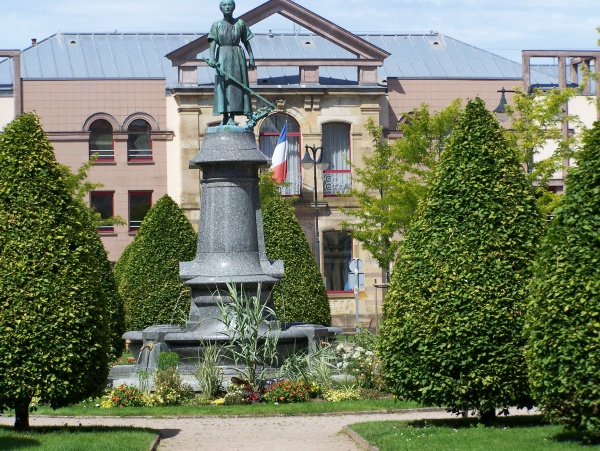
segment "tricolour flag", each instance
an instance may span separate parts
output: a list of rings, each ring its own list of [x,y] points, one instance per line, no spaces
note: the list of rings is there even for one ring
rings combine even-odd
[[[271,170],[273,170],[275,179],[280,185],[285,180],[287,173],[287,123],[285,123],[282,129],[276,146],[273,153],[272,160]]]

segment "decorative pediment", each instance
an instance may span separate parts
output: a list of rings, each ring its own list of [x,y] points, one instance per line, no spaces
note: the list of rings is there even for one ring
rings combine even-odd
[[[244,14],[239,16],[249,27],[275,14],[279,14],[306,29],[328,40],[355,55],[357,59],[365,61],[357,62],[357,65],[382,65],[384,59],[391,55],[387,52],[290,0],[270,0]],[[193,41],[166,55],[166,57],[172,61],[174,66],[193,65],[198,55],[209,48],[208,36],[205,35]],[[339,62],[330,61],[329,65],[339,64]],[[257,64],[261,66],[261,60],[256,60]]]

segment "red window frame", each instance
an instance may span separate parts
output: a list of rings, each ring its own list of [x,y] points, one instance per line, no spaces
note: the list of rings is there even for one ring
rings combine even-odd
[[[93,201],[93,197],[110,197],[111,201],[111,213],[109,217],[114,217],[114,191],[91,191],[90,194],[90,207],[94,208]],[[109,233],[114,233],[114,226],[100,226],[96,228],[100,234]]]
[[[139,229],[143,220],[148,211],[152,206],[152,196],[153,192],[149,190],[137,190],[135,191],[129,191],[128,200],[129,205],[128,210],[129,214],[128,223],[128,227],[130,232],[137,232]],[[132,196],[138,195],[147,195],[149,199],[149,207],[146,211],[141,219],[132,220]]]

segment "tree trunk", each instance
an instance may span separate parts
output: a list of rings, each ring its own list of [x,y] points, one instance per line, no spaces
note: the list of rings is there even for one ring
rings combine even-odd
[[[15,418],[14,429],[17,431],[26,431],[30,430],[29,419],[29,408],[30,400],[18,402],[15,406]]]
[[[493,423],[496,418],[496,412],[494,408],[490,410],[480,412],[480,417],[481,423],[485,425],[489,425]]]

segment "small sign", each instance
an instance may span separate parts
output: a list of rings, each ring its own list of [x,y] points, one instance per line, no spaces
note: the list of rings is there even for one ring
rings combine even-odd
[[[360,272],[361,271],[363,267],[363,263],[361,259],[357,258],[355,258],[351,260],[349,264],[349,270],[352,272],[356,272],[356,271]]]
[[[364,273],[358,273],[358,284],[357,283],[356,274],[353,272],[349,272],[348,275],[348,286],[352,289],[353,289],[358,285],[359,289],[360,288],[364,288],[365,286],[365,278]]]

